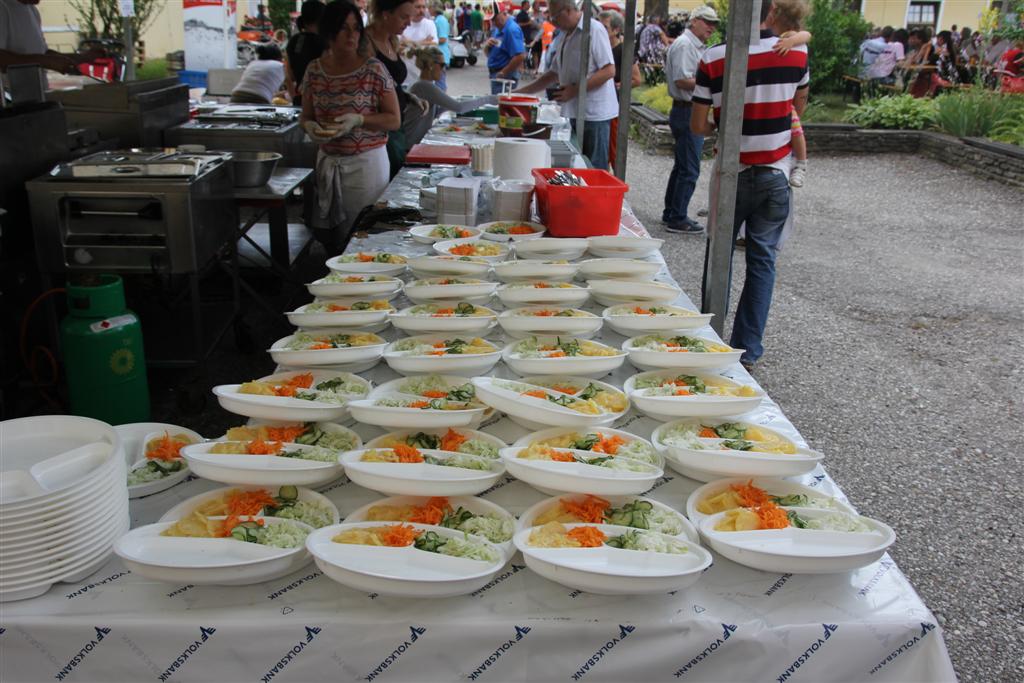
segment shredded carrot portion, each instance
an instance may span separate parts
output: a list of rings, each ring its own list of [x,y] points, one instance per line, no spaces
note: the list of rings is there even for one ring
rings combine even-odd
[[[392,547],[403,547],[411,545],[422,532],[409,525],[401,524],[385,527],[385,531],[380,536],[381,541],[384,545]]]
[[[786,528],[790,525],[788,516],[786,512],[773,502],[768,501],[752,510],[758,515],[760,522],[760,529],[779,529]]]
[[[152,447],[147,449],[146,454],[146,459],[172,460],[180,457],[180,449],[186,444],[175,440],[170,437],[169,432],[165,431],[164,436],[160,437]]]
[[[562,351],[558,350],[560,351],[554,351],[546,357],[551,358],[559,358],[566,357],[566,354]]]
[[[429,401],[417,401],[409,403],[407,407],[411,408],[420,409],[426,408],[430,405]]]
[[[595,527],[585,527],[577,527],[572,529],[567,532],[567,536],[579,542],[582,547],[601,547],[606,539],[605,533]]]
[[[453,315],[455,311],[453,308],[439,308],[433,315],[433,317],[437,317],[448,316]]]
[[[689,349],[683,348],[671,348],[670,347],[669,352],[673,352],[684,353],[689,352]]]
[[[558,311],[550,309],[541,309],[543,310],[534,311],[532,315],[539,317],[550,317],[556,315]]]
[[[560,504],[562,508],[565,512],[574,516],[582,522],[599,523],[603,522],[604,511],[612,506],[609,501],[587,493],[583,501],[566,500],[562,500]]]
[[[633,310],[634,313],[638,315],[650,315],[651,311],[648,309],[639,306],[635,306]]]
[[[274,441],[289,442],[293,442],[295,438],[306,431],[305,425],[294,425],[296,426],[272,427],[266,427],[267,438]]]
[[[535,282],[534,285],[535,288],[550,288],[553,286],[545,282]]]
[[[549,453],[550,458],[552,461],[563,462],[573,462],[575,459],[572,453],[566,451],[551,450]]]
[[[282,450],[282,443],[278,441],[268,442],[261,439],[256,439],[248,443],[246,447],[247,454],[260,455],[274,455],[278,453]]]
[[[423,396],[430,398],[444,398],[447,396],[447,392],[438,390],[427,390],[422,393]]]
[[[473,244],[461,244],[453,246],[449,249],[449,253],[462,256],[475,255],[475,248]]]
[[[592,451],[610,455],[614,455],[618,450],[620,446],[626,443],[622,436],[614,435],[607,437],[598,432],[599,441],[592,447]]]
[[[327,307],[329,312],[338,312],[347,311],[351,310],[350,307],[342,305],[336,304],[331,304]]]
[[[373,254],[362,253],[358,253],[357,257],[360,262],[372,262],[375,258]]]
[[[278,507],[278,502],[263,489],[250,491],[236,490],[227,497],[226,503],[229,515],[237,516],[240,515],[254,515],[259,513],[263,509],[267,507]]]
[[[331,344],[323,343],[319,343],[313,344],[309,346],[309,350],[324,350],[332,348]]]
[[[414,507],[414,513],[408,521],[435,525],[440,523],[446,513],[452,509],[447,497],[431,497],[423,505]]]
[[[301,388],[305,389],[311,387],[313,383],[313,377],[312,373],[304,373],[295,376],[280,385],[281,386],[289,386],[295,388]]]
[[[417,448],[404,444],[396,444],[393,448],[394,452],[399,459],[399,463],[419,463],[424,461],[423,456]]]
[[[543,390],[536,389],[538,390],[533,390],[522,392],[522,396],[523,395],[529,396],[541,399],[546,399],[547,395]]]
[[[744,484],[732,484],[731,487],[741,498],[744,507],[754,507],[769,502],[767,493],[762,489],[753,485],[751,480]]]
[[[684,389],[677,389],[674,393],[675,396],[688,396],[693,395],[688,390]]]
[[[458,231],[458,237],[463,238],[473,237],[472,236],[472,232],[468,230],[463,229]]]
[[[579,390],[577,387],[567,386],[555,386],[550,388],[554,391],[565,394],[575,394]]]
[[[344,279],[344,282],[349,283],[356,283],[363,282],[364,278],[361,276],[349,276]]]
[[[442,350],[435,350],[427,353],[427,355],[436,356],[444,356],[446,351]]]
[[[260,526],[264,526],[264,519],[245,519],[245,516],[231,515],[224,519],[220,533],[221,537],[229,537],[231,534],[231,530],[243,522],[250,521],[255,523]]]
[[[449,451],[457,451],[460,446],[467,440],[466,436],[455,431],[449,428],[444,436],[442,437],[440,445],[442,450]]]
[[[529,226],[525,225],[517,225],[509,228],[508,231],[509,234],[531,234],[535,231]]]
[[[718,436],[714,429],[709,427],[703,426],[697,435],[701,438],[718,438]]]

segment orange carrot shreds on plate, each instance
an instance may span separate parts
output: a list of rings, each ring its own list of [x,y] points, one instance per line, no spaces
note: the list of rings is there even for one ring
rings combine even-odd
[[[544,317],[548,317],[555,316],[558,312],[557,310],[549,309],[538,310],[533,312],[533,316]]]
[[[544,282],[535,282],[534,285],[535,288],[550,288],[553,286],[548,283]]]
[[[410,408],[420,409],[424,409],[429,407],[430,403],[429,401],[415,401],[408,404],[407,407]]]
[[[732,484],[731,487],[740,497],[745,507],[754,507],[769,502],[768,494],[762,489],[753,485],[751,480],[744,484]]]
[[[350,307],[342,305],[336,304],[329,304],[328,309],[329,312],[338,312],[347,311],[351,310]]]
[[[372,262],[375,260],[375,256],[373,254],[363,253],[361,252],[357,254],[358,261],[363,262]]]
[[[563,509],[568,513],[578,518],[581,522],[600,523],[603,521],[605,510],[611,507],[611,502],[588,493],[582,501],[568,500],[562,500],[560,504]]]
[[[453,429],[449,428],[441,440],[440,444],[441,450],[448,451],[457,451],[460,446],[467,440],[466,436],[455,431]]]
[[[278,441],[267,442],[261,439],[256,439],[248,443],[246,447],[246,453],[254,455],[275,455],[281,451],[283,447],[282,443]]]
[[[280,504],[263,489],[250,491],[236,490],[227,495],[226,505],[229,515],[237,516],[244,515],[255,515],[265,508],[276,508]]]
[[[584,527],[575,527],[567,532],[568,537],[580,543],[581,547],[601,547],[606,539],[605,535],[601,530],[594,527],[582,526]]]
[[[554,386],[552,387],[548,387],[554,391],[565,394],[575,394],[580,388],[569,386]]]
[[[572,453],[567,451],[562,451],[551,449],[549,453],[551,461],[564,462],[574,462],[575,459]]]
[[[650,309],[644,308],[639,306],[635,306],[633,310],[634,313],[638,315],[650,315],[651,313]]]
[[[423,532],[409,525],[400,524],[387,526],[380,535],[380,540],[385,546],[394,547],[405,547],[411,545]]]
[[[228,515],[223,521],[220,534],[221,537],[231,537],[231,530],[243,522],[252,522],[260,526],[266,525],[263,519],[253,519],[246,515]]]
[[[779,529],[786,528],[790,526],[789,518],[786,512],[773,502],[769,501],[753,509],[758,516],[760,521],[760,529]]]
[[[284,442],[293,442],[295,438],[306,431],[305,425],[293,425],[295,426],[269,427],[265,428],[268,440]]]
[[[448,395],[446,391],[434,390],[429,390],[422,392],[422,396],[429,398],[444,398]]]
[[[349,276],[344,278],[344,282],[349,283],[359,283],[364,281],[364,278],[361,276]]]
[[[702,426],[697,435],[701,438],[718,438],[718,434],[713,428]]]
[[[423,505],[414,507],[413,513],[409,520],[411,522],[422,523],[436,525],[440,523],[446,514],[452,510],[451,506],[446,497],[431,497]]]
[[[180,457],[180,449],[187,444],[172,439],[168,432],[165,431],[164,436],[158,439],[151,448],[146,449],[146,459],[172,460]]]
[[[298,389],[306,389],[312,386],[313,381],[313,377],[311,373],[304,373],[295,376],[290,379],[275,386],[274,391],[275,395],[280,396],[293,396]],[[331,346],[326,344],[319,344],[315,348],[331,348]]]
[[[419,463],[424,461],[423,456],[417,448],[404,444],[399,443],[392,448],[398,458],[400,463]]]
[[[313,383],[313,377],[312,373],[304,373],[292,377],[287,383],[298,388],[305,388],[307,389],[311,387]]]
[[[542,399],[542,400],[547,398],[547,394],[543,390],[537,389],[524,392],[520,395],[530,396],[536,398]]]
[[[452,246],[449,250],[449,253],[456,255],[461,255],[470,256],[475,253],[475,249],[473,245],[469,243]]]
[[[442,317],[447,316],[454,315],[455,311],[453,308],[439,308],[431,317]]]
[[[692,395],[691,392],[685,389],[677,389],[674,393],[673,395],[678,396],[688,396]]]
[[[531,234],[534,232],[533,228],[527,225],[516,225],[509,228],[508,231],[509,234]]]
[[[621,445],[626,444],[625,439],[618,435],[606,436],[598,432],[599,441],[591,448],[595,452],[604,453],[610,455],[615,455]]]

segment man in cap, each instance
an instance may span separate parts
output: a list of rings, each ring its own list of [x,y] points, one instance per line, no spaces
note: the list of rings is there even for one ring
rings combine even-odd
[[[704,4],[690,12],[690,25],[673,43],[666,54],[665,69],[668,90],[673,99],[669,121],[674,140],[674,163],[666,189],[662,219],[668,231],[686,234],[700,234],[704,228],[688,216],[689,203],[694,193],[700,171],[700,163],[704,138],[692,132],[690,126],[693,93],[696,83],[696,75],[700,59],[706,48],[706,42],[718,26],[719,19],[714,9]]]
[[[495,2],[493,20],[494,27],[490,37],[485,44],[491,81],[491,94],[498,94],[502,93],[502,84],[493,79],[513,80],[513,87],[518,84],[519,70],[525,59],[525,43],[522,31],[515,21],[509,21],[509,16],[502,4]]]

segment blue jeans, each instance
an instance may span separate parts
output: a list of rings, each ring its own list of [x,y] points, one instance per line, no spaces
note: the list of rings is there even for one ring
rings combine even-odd
[[[611,120],[604,121],[584,121],[584,137],[581,147],[582,154],[588,158],[594,168],[608,170],[609,156],[609,145]],[[575,131],[577,122],[573,119],[573,130]]]
[[[664,208],[662,218],[664,222],[671,224],[680,224],[688,218],[688,207],[696,186],[700,171],[700,162],[704,137],[691,133],[690,120],[692,107],[674,104],[670,112],[669,121],[671,131],[675,140],[674,153],[675,161],[666,187]]]
[[[499,69],[494,69],[489,72],[491,79],[502,78],[513,81],[513,89],[518,86],[519,78],[519,74],[517,71],[506,76],[498,76]],[[491,94],[502,94],[502,83],[497,83],[492,80],[490,84],[491,86]]]
[[[738,177],[733,234],[731,243],[735,242],[740,226],[746,222],[746,276],[734,321],[730,345],[745,350],[741,359],[753,363],[763,355],[762,339],[766,325],[774,287],[777,246],[789,213],[790,186],[782,170],[759,166],[745,169]],[[706,294],[709,250],[706,248],[702,294]],[[732,263],[730,256],[729,282],[731,283]]]

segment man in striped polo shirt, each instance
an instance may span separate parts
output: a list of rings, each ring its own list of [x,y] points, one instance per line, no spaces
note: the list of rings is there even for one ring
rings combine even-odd
[[[790,190],[788,179],[791,162],[791,116],[793,109],[800,115],[806,105],[809,80],[806,47],[800,46],[781,56],[772,50],[778,38],[771,31],[773,23],[772,0],[762,0],[760,41],[749,48],[747,83],[740,149],[740,169],[736,197],[733,242],[742,224],[746,223],[746,277],[734,320],[730,345],[745,350],[740,362],[750,371],[763,353],[762,339],[768,316],[774,286],[777,245],[790,211]],[[720,114],[725,67],[726,46],[722,44],[706,50],[699,65],[692,101],[691,129],[696,136],[714,134]],[[709,242],[705,253],[704,286],[707,278]],[[715,124],[708,120],[709,107],[713,109]]]

